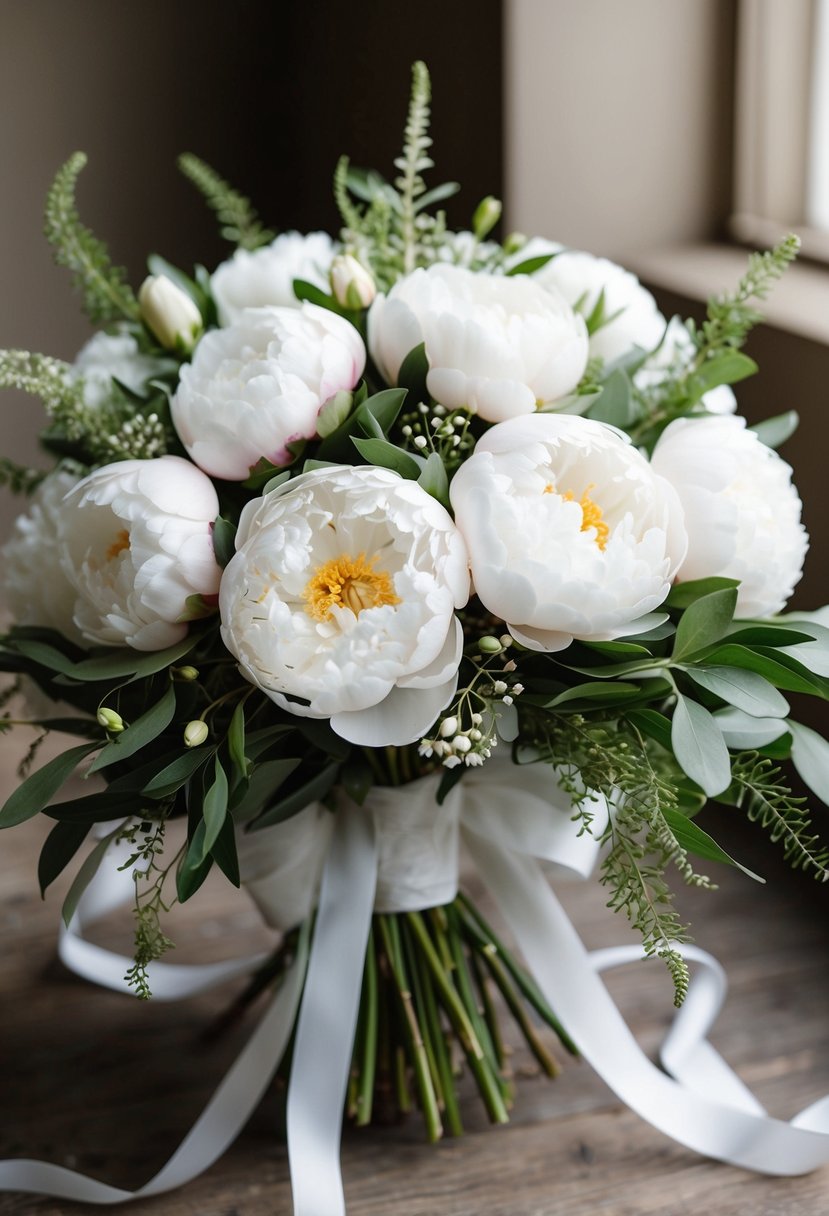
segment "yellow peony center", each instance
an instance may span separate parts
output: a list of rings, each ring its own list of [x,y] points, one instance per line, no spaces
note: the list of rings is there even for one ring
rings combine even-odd
[[[106,552],[106,561],[114,561],[122,552],[129,549],[130,545],[129,533],[125,528],[117,533],[115,539]]]
[[[400,598],[395,594],[391,577],[387,572],[375,569],[377,556],[367,560],[364,552],[354,558],[345,553],[318,567],[306,586],[304,593],[310,615],[320,621],[330,620],[334,607],[346,607],[356,615],[367,608],[400,604]]]
[[[585,531],[592,528],[596,531],[595,542],[601,551],[605,550],[609,534],[609,528],[603,518],[602,508],[588,495],[594,487],[591,483],[587,488],[579,501],[583,516],[581,530]],[[544,488],[543,493],[557,493],[553,483],[547,483]],[[575,501],[572,491],[568,491],[561,495],[564,501]]]

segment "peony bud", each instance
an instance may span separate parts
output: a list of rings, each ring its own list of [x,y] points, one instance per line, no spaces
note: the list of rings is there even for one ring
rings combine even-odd
[[[369,307],[377,293],[376,285],[371,275],[351,254],[341,254],[334,258],[331,266],[330,277],[333,294],[340,305],[352,310],[361,310]]]
[[[125,724],[120,714],[113,710],[103,707],[98,709],[96,717],[99,724],[110,733],[121,733],[125,728]]]
[[[184,732],[184,743],[189,748],[196,747],[204,743],[208,736],[209,732],[208,728],[205,722],[200,720],[192,720],[186,726]]]
[[[172,672],[173,678],[186,682],[191,682],[199,679],[199,673],[198,669],[191,665],[186,665],[172,668]]]
[[[478,646],[482,653],[493,655],[500,653],[503,648],[499,639],[491,635],[485,635],[478,641]]]
[[[474,234],[479,241],[484,239],[491,231],[499,221],[502,211],[502,203],[493,196],[486,196],[478,205],[473,215],[472,224]]]
[[[166,275],[150,275],[143,283],[138,294],[141,316],[146,325],[164,348],[186,354],[191,352],[203,328],[201,313],[192,299]]]

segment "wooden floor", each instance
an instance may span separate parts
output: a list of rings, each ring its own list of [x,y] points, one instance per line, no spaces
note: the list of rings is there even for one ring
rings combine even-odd
[[[63,971],[53,955],[60,891],[42,903],[36,894],[35,862],[43,827],[34,822],[0,836],[0,1156],[29,1156],[62,1163],[120,1185],[136,1187],[158,1169],[193,1122],[249,1031],[250,1022],[212,1042],[204,1033],[232,995],[235,986],[177,1005],[140,1003],[90,987]],[[497,1130],[487,1127],[470,1095],[465,1104],[467,1136],[432,1147],[421,1142],[418,1123],[345,1133],[343,1160],[349,1216],[651,1216],[715,1212],[723,1216],[822,1216],[829,1211],[829,1169],[796,1180],[772,1180],[704,1160],[662,1137],[625,1109],[586,1066],[567,1059],[560,1080],[522,1079],[511,1125]],[[829,1090],[829,922],[825,893],[776,865],[774,853],[761,847],[752,856],[772,880],[765,889],[730,871],[722,874],[719,893],[684,892],[680,907],[695,922],[696,940],[727,963],[732,995],[713,1040],[773,1113],[788,1117]],[[269,1094],[234,1147],[207,1174],[177,1193],[130,1205],[131,1216],[289,1216],[291,1204],[278,1094]],[[245,898],[218,882],[176,916],[179,961],[224,957],[261,944],[264,934]],[[609,985],[647,1051],[655,1049],[670,1015],[670,986],[660,964],[644,964],[612,975]],[[600,888],[592,881],[562,891],[569,910],[591,947],[629,939],[624,924],[604,909]],[[102,1210],[15,1195],[0,1195],[0,1216],[51,1216]],[[115,917],[100,940],[129,949],[129,917]],[[529,1061],[517,1051],[516,1070],[523,1073]]]

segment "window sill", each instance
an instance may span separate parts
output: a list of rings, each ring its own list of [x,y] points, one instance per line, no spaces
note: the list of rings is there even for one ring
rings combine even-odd
[[[745,270],[747,253],[739,247],[722,244],[689,244],[639,252],[626,258],[626,265],[651,287],[662,288],[693,299],[704,301],[713,293],[732,290]],[[767,324],[829,346],[829,269],[796,263],[788,269],[767,300],[760,304]]]

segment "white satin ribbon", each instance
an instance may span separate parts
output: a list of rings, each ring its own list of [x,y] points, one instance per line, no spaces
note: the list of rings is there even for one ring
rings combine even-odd
[[[699,969],[661,1050],[668,1077],[644,1056],[596,973],[641,958],[640,947],[621,947],[588,954],[552,892],[542,866],[559,874],[587,878],[597,858],[598,840],[573,824],[567,796],[552,805],[549,770],[540,765],[518,767],[501,762],[470,772],[438,809],[435,777],[393,790],[375,789],[361,809],[343,795],[336,816],[315,805],[284,825],[248,837],[241,854],[249,886],[266,919],[284,929],[313,906],[319,885],[316,924],[306,977],[304,947],[264,1018],[195,1127],[160,1174],[137,1193],[110,1187],[59,1167],[28,1161],[0,1162],[0,1189],[32,1191],[105,1205],[174,1188],[206,1169],[237,1136],[278,1066],[299,1008],[288,1098],[288,1134],[295,1216],[343,1216],[345,1208],[339,1162],[341,1123],[372,910],[403,911],[449,901],[456,892],[459,829],[541,989],[585,1057],[620,1099],[659,1130],[702,1154],[769,1174],[803,1174],[829,1161],[829,1098],[812,1105],[789,1124],[771,1118],[705,1039],[725,995],[725,973],[711,956],[693,946],[680,949]],[[120,877],[94,883],[61,943],[61,956],[74,971],[112,988],[131,960],[99,951],[83,939],[84,923],[119,902]],[[151,985],[174,1000],[251,966],[246,960],[189,970],[156,963]],[[596,837],[607,823],[607,805],[598,798],[593,808]]]

